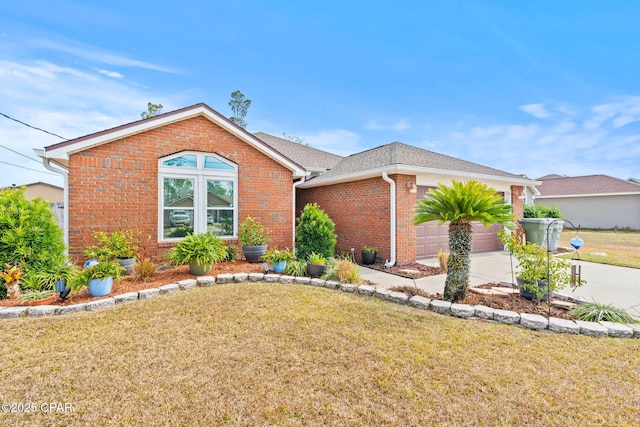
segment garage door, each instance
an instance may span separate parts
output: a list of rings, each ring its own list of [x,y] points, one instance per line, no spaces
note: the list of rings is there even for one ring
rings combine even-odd
[[[439,250],[448,251],[448,223],[441,225],[434,221],[416,226],[417,249],[416,253],[417,259],[431,258],[437,256]],[[481,223],[473,223],[473,230],[472,253],[494,251],[503,249],[503,245],[497,236],[498,231],[504,228],[500,225],[492,225],[486,229]],[[418,187],[417,195],[417,199],[421,200],[428,190],[428,187]]]

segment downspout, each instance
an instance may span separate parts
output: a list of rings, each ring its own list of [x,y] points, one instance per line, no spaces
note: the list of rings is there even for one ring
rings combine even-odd
[[[293,252],[295,253],[295,239],[296,217],[296,190],[298,186],[305,182],[306,178],[304,175],[301,179],[293,184],[293,206],[292,213],[293,217],[292,224],[292,240],[293,238],[292,244]]]
[[[396,262],[396,185],[395,181],[388,177],[387,171],[382,171],[382,178],[390,184],[390,244],[391,260],[385,260],[384,268],[388,268],[394,266]]]
[[[43,166],[50,171],[59,174],[63,176],[63,207],[64,211],[63,230],[63,236],[65,247],[65,253],[68,254],[69,246],[69,211],[68,207],[69,205],[68,182],[68,172],[63,169],[55,167],[50,164],[51,159],[43,157],[44,153],[42,152],[41,156],[43,161]]]

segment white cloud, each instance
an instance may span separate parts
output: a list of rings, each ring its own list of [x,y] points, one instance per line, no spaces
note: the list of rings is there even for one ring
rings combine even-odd
[[[370,130],[392,130],[400,132],[407,130],[411,127],[409,121],[404,119],[388,124],[383,124],[379,122],[374,120],[367,122],[364,126],[365,129]]]
[[[312,147],[340,155],[345,156],[361,151],[365,148],[361,146],[361,136],[358,134],[347,130],[339,129],[334,130],[326,130],[302,135],[304,143],[308,143]]]
[[[518,107],[523,111],[537,118],[546,118],[550,117],[550,112],[546,110],[543,104],[529,104]]]
[[[112,78],[121,79],[125,77],[121,74],[117,72],[103,69],[96,69],[98,68],[94,69],[99,73]]]
[[[482,127],[475,127],[470,130],[471,135],[472,135],[476,138],[484,139],[485,138],[493,137],[503,132],[504,132],[504,127],[499,125],[492,125],[494,126]]]

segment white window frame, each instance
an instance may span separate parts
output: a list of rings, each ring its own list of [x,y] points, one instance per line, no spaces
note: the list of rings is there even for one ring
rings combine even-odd
[[[225,240],[237,239],[238,225],[238,165],[214,153],[204,152],[184,151],[158,159],[158,242],[171,242],[180,241],[183,237],[164,237],[164,178],[183,179],[193,180],[194,186],[193,228],[194,233],[207,232],[207,180],[229,181],[233,183],[233,206],[228,209],[233,209],[233,236],[219,236]],[[197,159],[197,167],[173,166],[164,166],[163,162],[184,155],[195,155]],[[204,169],[204,162],[205,156],[211,156],[232,167],[232,170]]]

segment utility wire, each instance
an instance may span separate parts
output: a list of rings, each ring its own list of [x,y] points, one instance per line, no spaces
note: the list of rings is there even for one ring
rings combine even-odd
[[[48,174],[56,176],[60,176],[59,175],[51,172],[48,172],[35,169],[22,166],[6,162],[2,161],[0,161],[0,163],[16,167],[33,171],[41,173]]]
[[[34,161],[40,164],[42,164],[41,162],[34,158],[28,156],[12,149],[0,144],[0,147],[4,148],[17,154],[21,156]]]
[[[17,119],[11,117],[1,112],[0,111],[0,115],[5,117],[6,118],[26,126],[31,128],[57,137],[65,140],[69,140],[68,139],[56,134],[37,127],[31,125],[27,123],[21,121]]]

